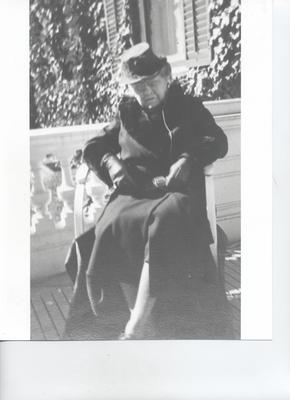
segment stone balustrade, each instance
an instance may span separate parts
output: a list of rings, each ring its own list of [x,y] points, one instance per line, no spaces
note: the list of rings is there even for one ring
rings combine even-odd
[[[67,250],[74,235],[74,228],[73,211],[75,184],[75,173],[78,166],[78,155],[76,151],[82,148],[84,143],[96,133],[104,124],[31,130],[30,138],[31,192],[30,220],[31,224],[31,277],[33,282],[64,271],[63,266]],[[234,99],[205,103],[227,135],[229,142],[229,153],[225,158],[215,163],[215,178],[217,213],[218,222],[226,232],[230,241],[239,240],[240,236],[240,99]],[[96,178],[91,174],[86,185],[87,198],[85,218],[88,225],[92,224],[101,210],[106,198],[106,187]],[[74,161],[71,162],[74,154]]]

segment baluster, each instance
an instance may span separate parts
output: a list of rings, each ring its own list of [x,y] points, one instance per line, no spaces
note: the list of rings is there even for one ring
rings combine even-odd
[[[57,188],[61,185],[62,181],[62,169],[60,163],[54,155],[48,154],[42,162],[40,174],[43,187],[49,192],[49,199],[46,205],[46,211],[49,217],[53,222],[56,229],[62,229],[65,225],[65,221],[63,217],[62,213],[64,206],[63,200],[59,198]]]
[[[82,150],[80,149],[76,149],[78,150],[75,150],[71,160],[70,161],[70,172],[73,185],[76,185],[76,174],[79,166],[81,165],[82,161]]]
[[[36,167],[36,168],[31,170],[31,194],[30,198],[31,202],[31,234],[35,234],[37,230],[41,230],[41,225],[45,225],[46,207],[49,197],[49,193],[44,189],[41,183],[40,168]],[[43,220],[43,223],[40,221]]]
[[[73,212],[73,204],[74,188],[70,171],[70,168],[69,163],[66,159],[61,165],[61,174],[62,180],[61,184],[58,188],[58,193],[60,198],[63,200],[64,204],[64,211],[68,214],[74,213]]]
[[[73,225],[74,222],[73,213],[74,198],[75,188],[72,180],[72,176],[69,162],[67,159],[62,162],[62,184],[58,188],[58,192],[60,199],[62,199],[64,206],[62,212],[62,218],[64,222],[66,227],[74,226]]]

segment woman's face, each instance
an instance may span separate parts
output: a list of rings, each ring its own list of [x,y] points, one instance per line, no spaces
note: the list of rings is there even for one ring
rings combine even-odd
[[[153,78],[147,79],[137,83],[130,85],[134,95],[142,107],[151,109],[159,105],[165,98],[168,88],[170,80],[170,77],[164,75],[161,73]]]

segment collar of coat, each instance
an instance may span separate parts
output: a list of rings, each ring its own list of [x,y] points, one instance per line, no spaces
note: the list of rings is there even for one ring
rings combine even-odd
[[[184,106],[185,96],[182,89],[178,83],[173,82],[168,90],[168,92],[165,100],[161,107],[159,107],[163,109],[165,118],[168,125],[172,127],[179,125],[183,115],[184,111]],[[119,104],[119,111],[120,117],[122,122],[126,128],[131,128],[139,124],[144,118],[144,116],[146,120],[146,113],[140,105],[135,97],[131,96],[123,96]]]

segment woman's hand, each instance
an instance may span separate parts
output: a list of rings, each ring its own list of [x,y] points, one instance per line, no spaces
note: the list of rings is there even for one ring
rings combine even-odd
[[[125,163],[121,160],[115,155],[107,153],[103,157],[101,163],[101,167],[105,167],[109,175],[112,182],[114,188],[126,189],[130,189],[134,188],[134,190],[137,186],[133,179],[130,175],[126,167]]]
[[[171,165],[168,176],[166,178],[166,186],[171,189],[184,189],[189,182],[192,170],[192,161],[190,157],[191,156],[185,155],[179,158],[175,163]]]

